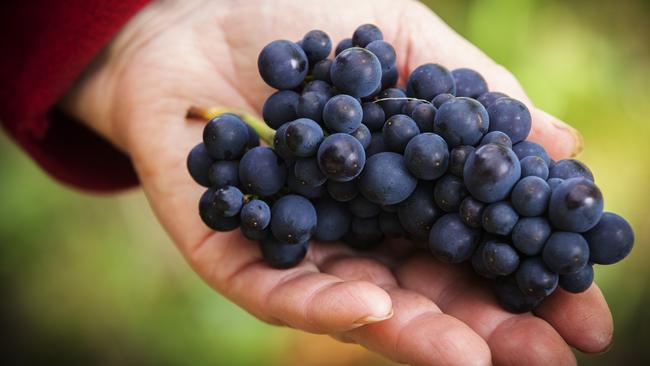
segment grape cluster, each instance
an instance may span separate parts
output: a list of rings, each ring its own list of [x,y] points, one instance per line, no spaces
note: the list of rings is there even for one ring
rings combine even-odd
[[[273,267],[287,268],[298,264],[306,254],[310,239],[321,241],[342,241],[355,249],[368,250],[380,244],[384,238],[406,237],[447,263],[469,262],[478,275],[492,280],[499,302],[512,313],[532,310],[558,287],[576,293],[586,290],[593,281],[593,264],[613,264],[629,254],[635,237],[629,224],[615,213],[603,212],[603,197],[588,167],[574,159],[554,161],[541,145],[526,140],[531,128],[531,114],[523,103],[500,92],[489,91],[486,81],[478,72],[464,67],[451,71],[433,62],[419,66],[407,77],[405,89],[398,87],[397,54],[376,26],[368,24],[358,27],[351,38],[342,40],[335,48],[335,59],[329,59],[333,41],[321,30],[310,31],[298,42],[279,40],[269,43],[259,54],[258,67],[262,79],[277,91],[268,97],[261,112],[264,120],[275,132],[270,147],[259,146],[258,135],[239,116],[227,113],[211,119],[204,129],[203,141],[192,150],[186,164],[196,182],[209,188],[200,199],[199,212],[206,225],[219,232],[239,228],[246,238],[259,241],[263,258]]]

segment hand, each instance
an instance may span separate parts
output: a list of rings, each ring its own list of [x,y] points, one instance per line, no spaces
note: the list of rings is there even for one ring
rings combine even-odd
[[[599,352],[607,348],[612,338],[612,319],[603,296],[596,285],[578,296],[559,290],[533,314],[513,315],[499,308],[490,290],[465,266],[445,265],[430,257],[415,256],[388,262],[357,254],[341,245],[314,243],[306,260],[299,267],[278,271],[263,264],[256,244],[243,238],[239,231],[215,234],[200,221],[196,206],[203,189],[191,180],[185,168],[185,157],[193,145],[200,141],[203,124],[184,120],[186,109],[192,104],[236,107],[258,115],[264,100],[272,91],[259,77],[256,64],[258,53],[265,44],[278,38],[298,40],[310,29],[322,29],[332,37],[334,44],[351,34],[358,24],[376,23],[397,50],[401,79],[421,63],[438,62],[450,68],[471,67],[483,74],[492,90],[502,91],[527,103],[534,118],[531,139],[544,144],[554,158],[565,157],[580,149],[579,134],[559,120],[533,107],[514,77],[449,28],[423,5],[409,1],[376,0],[371,2],[344,1],[311,2],[282,0],[270,2],[206,1],[153,3],[132,19],[97,62],[62,102],[63,106],[131,156],[149,202],[161,222],[191,266],[213,288],[260,319],[313,332],[330,334],[341,340],[355,342],[397,361],[420,365],[458,364],[549,365],[576,364],[570,346],[586,352]]]

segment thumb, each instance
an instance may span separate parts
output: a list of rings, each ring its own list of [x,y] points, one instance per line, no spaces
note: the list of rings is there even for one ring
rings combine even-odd
[[[519,82],[508,70],[494,61],[472,44],[458,34],[425,6],[418,2],[408,2],[402,18],[403,27],[394,37],[398,39],[393,40],[403,51],[398,53],[398,63],[401,67],[400,74],[407,75],[415,68],[425,63],[439,63],[450,69],[465,67],[473,69],[482,74],[486,81],[490,90],[502,92],[526,104],[532,115],[532,128],[528,139],[542,144],[554,159],[560,159],[578,154],[583,149],[582,138],[578,131],[559,119],[535,107],[525,93]]]

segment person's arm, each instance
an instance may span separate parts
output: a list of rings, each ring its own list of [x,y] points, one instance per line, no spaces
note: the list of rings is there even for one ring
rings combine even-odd
[[[86,190],[107,191],[134,186],[138,181],[129,158],[106,140],[55,107],[59,100],[72,86],[77,78],[126,22],[146,4],[149,0],[107,1],[68,0],[64,1],[7,1],[0,3],[0,49],[4,50],[0,63],[0,121],[8,134],[50,175],[63,183]]]

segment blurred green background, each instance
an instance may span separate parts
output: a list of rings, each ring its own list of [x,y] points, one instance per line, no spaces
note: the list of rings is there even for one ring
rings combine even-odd
[[[307,335],[262,324],[209,289],[190,270],[155,221],[141,192],[103,197],[85,195],[60,186],[37,169],[4,135],[0,135],[0,280],[0,325],[3,336],[0,352],[5,357],[23,355],[23,363],[121,365],[126,364],[191,365],[327,365],[378,365],[382,361],[353,346],[337,344],[325,337]],[[650,200],[647,184],[650,180],[650,1],[543,1],[539,0],[473,1],[425,1],[450,25],[515,74],[537,105],[577,127],[585,137],[585,152],[579,157],[591,167],[606,198],[606,208],[629,218],[638,236],[632,256],[617,266],[597,268],[596,277],[612,309],[616,326],[614,347],[606,354],[598,356],[578,355],[582,364],[595,365],[649,364],[650,314],[650,267],[643,261],[649,254]]]

